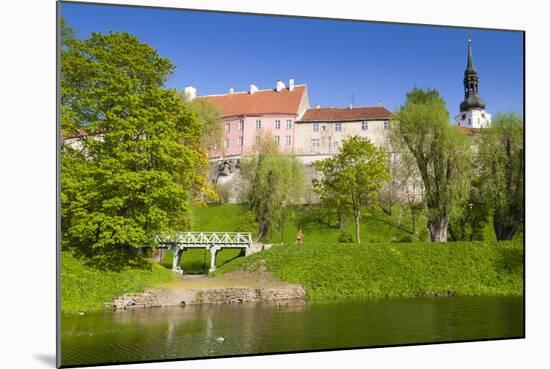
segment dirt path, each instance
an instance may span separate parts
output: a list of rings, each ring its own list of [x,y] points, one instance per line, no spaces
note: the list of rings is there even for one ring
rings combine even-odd
[[[293,284],[279,280],[270,273],[266,271],[251,272],[239,271],[235,271],[214,277],[209,277],[205,275],[190,275],[178,276],[177,280],[173,282],[156,286],[157,288],[170,289],[192,289],[215,288],[268,288],[293,286]]]

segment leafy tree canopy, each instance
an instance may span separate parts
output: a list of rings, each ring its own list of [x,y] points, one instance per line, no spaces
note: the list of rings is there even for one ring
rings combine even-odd
[[[64,139],[61,157],[61,193],[62,245],[83,255],[100,267],[120,267],[131,262],[136,249],[147,243],[153,245],[155,236],[160,233],[187,229],[189,225],[188,213],[190,200],[211,191],[207,184],[205,168],[207,161],[202,145],[204,132],[195,115],[184,104],[176,92],[162,87],[174,68],[169,60],[158,55],[153,48],[127,33],[93,34],[87,39],[69,41],[61,56],[61,122]]]
[[[498,240],[511,240],[523,221],[524,207],[524,147],[523,143],[524,131],[522,118],[513,113],[508,114],[497,114],[490,129],[483,129],[480,145],[481,171],[483,191],[493,209],[493,220],[495,233]]]
[[[449,217],[455,212],[463,211],[462,205],[467,199],[469,193],[472,159],[471,144],[467,137],[449,124],[449,115],[444,102],[437,90],[431,89],[424,90],[415,88],[407,94],[406,102],[394,115],[392,124],[393,130],[392,134],[394,143],[399,152],[405,156],[410,155],[414,158],[424,189],[425,202],[427,207],[428,225],[432,241],[445,242],[447,238],[447,229],[449,222]]]
[[[199,124],[203,129],[203,145],[206,150],[214,150],[217,148],[221,147],[222,134],[223,134],[221,122],[221,110],[213,103],[204,98],[197,98],[190,101],[186,100],[185,95],[181,94],[182,98],[189,109],[195,113]]]
[[[268,133],[259,137],[259,142],[253,155],[241,159],[241,173],[243,180],[243,199],[248,205],[250,211],[255,216],[258,227],[258,235],[260,239],[266,236],[273,228],[282,221],[282,212],[285,204],[297,204],[304,195],[304,170],[302,164],[294,157],[280,153],[278,146]]]
[[[76,38],[76,34],[74,29],[68,25],[64,18],[61,18],[60,22],[61,31],[60,29],[61,41],[60,39],[61,43],[62,46],[66,46],[68,44],[69,40],[75,39]]]
[[[373,206],[384,181],[390,180],[387,151],[383,148],[378,148],[369,141],[363,141],[359,136],[354,136],[344,141],[338,155],[319,161],[314,162],[315,169],[321,174],[321,179],[313,179],[313,184],[322,201],[338,208],[341,214],[350,214],[354,216],[356,227],[356,241],[360,244],[360,223],[362,211],[369,206]]]

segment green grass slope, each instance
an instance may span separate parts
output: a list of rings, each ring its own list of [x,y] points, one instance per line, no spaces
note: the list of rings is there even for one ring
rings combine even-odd
[[[175,279],[175,274],[160,265],[152,264],[150,270],[144,269],[126,269],[120,272],[102,271],[86,266],[82,261],[76,258],[70,252],[62,252],[61,283],[61,309],[63,313],[74,313],[82,311],[90,311],[102,309],[104,303],[122,294],[130,292],[140,292],[144,289],[158,284],[170,282]]]
[[[254,270],[263,264],[276,276],[283,280],[301,284],[306,290],[308,298],[315,300],[332,299],[352,299],[446,295],[521,295],[523,291],[523,253],[522,242],[463,242],[436,244],[432,243],[393,243],[351,244],[305,243],[301,245],[281,245],[246,258],[240,258],[224,265],[217,271],[216,275],[238,269]]]

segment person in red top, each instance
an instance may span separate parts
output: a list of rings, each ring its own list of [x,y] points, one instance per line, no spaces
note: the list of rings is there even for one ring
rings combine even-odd
[[[295,243],[299,243],[301,244],[303,240],[303,231],[301,227],[300,227],[297,234],[296,241]]]

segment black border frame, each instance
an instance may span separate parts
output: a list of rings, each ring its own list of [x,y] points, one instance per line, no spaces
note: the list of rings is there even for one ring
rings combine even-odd
[[[459,343],[468,343],[525,339],[527,335],[526,328],[526,234],[527,229],[526,204],[526,170],[527,166],[526,153],[526,31],[517,29],[506,29],[486,27],[473,27],[424,23],[418,23],[327,17],[262,13],[238,11],[184,8],[165,6],[139,5],[108,3],[89,2],[66,0],[56,0],[56,7],[56,161],[56,315],[56,368],[67,368],[92,367],[111,365],[125,365],[162,362],[170,362],[263,356],[341,351],[383,348],[419,346]],[[61,360],[61,225],[61,205],[60,196],[61,190],[60,169],[60,144],[61,140],[60,113],[60,82],[61,20],[61,7],[62,3],[84,5],[154,9],[224,14],[230,14],[322,20],[385,24],[392,24],[441,28],[488,30],[503,32],[515,32],[523,34],[523,120],[524,124],[523,145],[523,161],[524,167],[523,180],[524,194],[523,227],[523,335],[519,336],[446,341],[409,343],[403,344],[334,348],[294,351],[208,356],[122,362],[103,362],[91,364],[73,365],[62,365]]]

